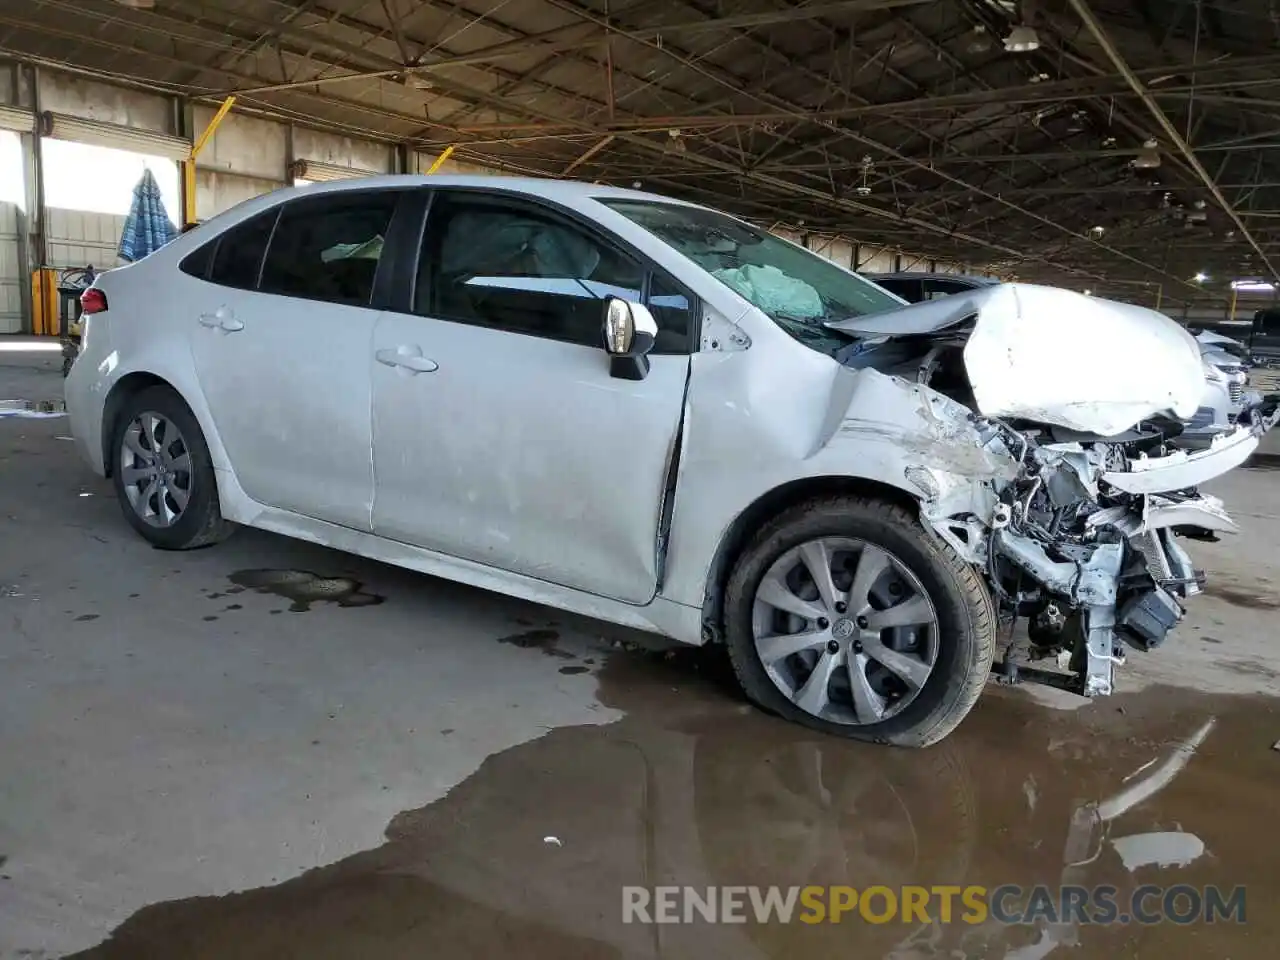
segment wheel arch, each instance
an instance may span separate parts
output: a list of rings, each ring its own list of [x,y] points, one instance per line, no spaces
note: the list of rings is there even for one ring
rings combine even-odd
[[[219,458],[220,444],[204,411],[172,380],[147,370],[136,370],[123,375],[113,384],[104,401],[102,417],[101,444],[105,476],[111,477],[114,463],[113,438],[118,421],[130,398],[143,391],[155,387],[165,387],[177,395],[196,419],[216,464]]]
[[[905,490],[887,483],[864,477],[829,475],[804,477],[777,486],[763,494],[741,511],[728,526],[721,538],[707,574],[702,611],[704,641],[718,642],[722,639],[723,609],[725,589],[735,564],[753,533],[775,516],[805,501],[840,495],[854,495],[879,498],[902,506],[917,516],[919,511],[919,501]]]

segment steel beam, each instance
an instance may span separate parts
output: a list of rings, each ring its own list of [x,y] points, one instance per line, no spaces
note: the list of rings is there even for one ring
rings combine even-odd
[[[1069,0],[1070,5],[1115,67],[1138,96],[1169,139],[1177,148],[1204,184],[1220,207],[1234,222],[1242,237],[1252,245],[1273,277],[1280,282],[1280,274],[1262,247],[1250,232],[1248,226],[1225,197],[1187,142],[1162,110],[1142,81],[1132,70],[1085,0]]]

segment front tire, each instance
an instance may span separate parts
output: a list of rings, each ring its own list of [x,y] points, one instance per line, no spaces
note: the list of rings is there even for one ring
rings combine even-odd
[[[187,550],[214,544],[226,538],[235,528],[221,516],[214,470],[205,439],[194,415],[176,392],[164,385],[141,390],[126,401],[115,422],[111,441],[113,482],[125,517],[134,529],[156,547],[169,550]]]
[[[728,583],[725,604],[725,635],[731,662],[747,697],[762,707],[805,726],[845,737],[912,747],[928,746],[949,734],[974,705],[989,675],[995,649],[995,615],[987,589],[975,571],[946,544],[927,534],[916,518],[901,506],[869,498],[846,496],[810,501],[786,511],[760,530],[741,554]]]

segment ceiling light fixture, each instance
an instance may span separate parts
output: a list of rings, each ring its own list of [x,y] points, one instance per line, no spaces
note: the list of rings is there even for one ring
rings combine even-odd
[[[1250,280],[1236,280],[1231,283],[1232,289],[1238,292],[1251,293],[1273,293],[1276,287],[1271,283],[1256,279]]]
[[[1132,167],[1139,169],[1153,169],[1159,167],[1162,161],[1158,148],[1158,141],[1153,138],[1145,141],[1140,152],[1132,161]]]
[[[973,29],[967,49],[968,53],[978,54],[988,52],[992,46],[991,38],[984,25],[979,24]]]
[[[1194,282],[1202,284],[1206,282],[1209,278],[1207,274],[1202,271],[1198,271],[1193,278]]]
[[[855,193],[860,196],[869,196],[872,192],[868,181],[869,175],[873,166],[873,161],[871,155],[865,155],[862,159],[862,183],[855,187]]]
[[[1040,46],[1040,41],[1037,31],[1032,27],[1026,24],[1020,24],[1012,28],[1008,36],[1004,38],[1003,44],[1006,52],[1022,53],[1037,50]]]

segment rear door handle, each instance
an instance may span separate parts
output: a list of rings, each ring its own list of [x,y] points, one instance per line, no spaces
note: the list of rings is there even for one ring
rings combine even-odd
[[[225,307],[220,307],[215,312],[202,314],[198,318],[199,323],[206,328],[220,329],[226,332],[236,332],[244,329],[244,323],[235,318],[233,313]]]
[[[439,366],[437,362],[421,355],[420,352],[413,352],[419,348],[403,346],[396,349],[382,349],[377,351],[375,355],[378,362],[387,366],[401,368],[413,373],[424,373],[435,372]]]

